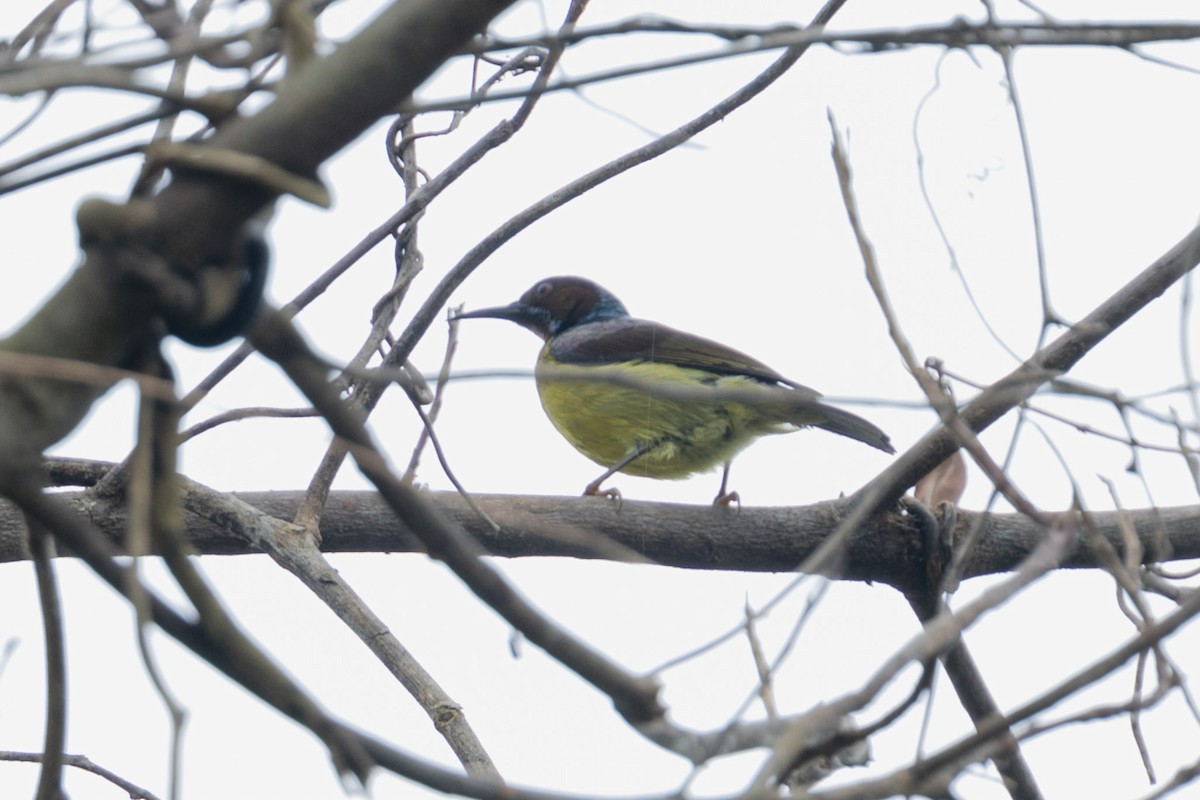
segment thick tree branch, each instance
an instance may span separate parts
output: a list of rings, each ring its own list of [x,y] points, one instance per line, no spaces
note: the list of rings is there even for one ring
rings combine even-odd
[[[805,559],[836,526],[847,506],[845,501],[830,501],[806,506],[761,508],[747,507],[738,512],[701,506],[625,501],[620,511],[596,498],[478,495],[473,498],[502,528],[497,534],[454,493],[425,493],[432,504],[471,533],[489,553],[508,557],[555,556],[648,562],[683,568],[789,572]],[[897,511],[877,518],[851,538],[839,578],[879,582],[905,589],[919,584],[927,573],[923,537],[914,518]],[[324,552],[420,552],[424,548],[397,522],[380,496],[370,491],[332,492],[322,525]],[[1019,514],[985,514],[958,508],[952,538],[958,542],[974,524],[984,526],[979,542],[964,569],[964,578],[1003,573],[1015,567],[1044,537],[1044,529]],[[1127,511],[1144,549],[1144,563],[1200,558],[1200,506]],[[199,552],[207,554],[242,554],[260,552],[230,529],[189,514],[187,535]],[[237,497],[276,519],[291,519],[304,496],[302,491],[237,493]],[[0,562],[28,559],[20,534],[20,516],[12,506],[0,503]],[[1087,522],[1120,553],[1125,551],[1118,513],[1089,513]],[[1082,542],[1061,566],[1068,568],[1101,568],[1101,560]],[[92,521],[116,541],[126,525],[122,512],[115,510]],[[82,493],[64,496],[85,515],[93,508]]]
[[[81,233],[90,239],[84,263],[30,320],[0,344],[2,350],[113,366],[123,365],[140,345],[155,335],[156,301],[137,271],[153,255],[183,276],[209,265],[225,264],[242,225],[278,194],[278,188],[193,168],[176,170],[171,184],[157,196],[137,206],[111,206],[108,216],[80,218]],[[234,120],[204,143],[213,152],[233,152],[258,159],[301,178],[314,178],[321,163],[390,111],[506,6],[508,0],[412,0],[391,4],[373,23],[327,58],[316,60],[290,78],[274,102],[252,117]],[[16,380],[0,377],[0,459],[17,470],[75,427],[103,391],[103,387],[48,380]]]

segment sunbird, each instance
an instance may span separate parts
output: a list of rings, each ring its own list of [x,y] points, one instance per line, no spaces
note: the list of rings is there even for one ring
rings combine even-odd
[[[583,494],[619,497],[617,490],[600,491],[601,484],[617,472],[660,479],[681,479],[723,465],[721,484],[714,506],[739,500],[737,493],[727,491],[730,463],[739,452],[760,437],[815,426],[862,442],[890,454],[895,452],[887,435],[870,421],[819,401],[821,393],[788,379],[761,362],[720,343],[648,320],[632,318],[618,297],[592,281],[576,276],[557,276],[540,281],[511,304],[458,314],[456,319],[491,318],[510,320],[540,336],[544,341],[535,370],[536,385],[544,410],[555,427],[578,451],[606,469],[586,487]]]

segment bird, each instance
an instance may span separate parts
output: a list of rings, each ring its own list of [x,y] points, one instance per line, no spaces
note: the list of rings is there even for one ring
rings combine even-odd
[[[863,418],[820,401],[821,393],[787,378],[761,362],[726,345],[649,320],[632,317],[618,297],[591,280],[573,275],[543,278],[512,304],[457,313],[455,320],[489,318],[513,321],[543,339],[534,375],[542,406],[552,424],[579,452],[606,469],[582,494],[620,498],[619,490],[599,488],[617,472],[660,479],[681,479],[723,466],[721,484],[713,505],[741,504],[738,493],[728,491],[729,467],[735,455],[762,436],[816,426],[864,443],[891,455],[895,451],[886,433]]]

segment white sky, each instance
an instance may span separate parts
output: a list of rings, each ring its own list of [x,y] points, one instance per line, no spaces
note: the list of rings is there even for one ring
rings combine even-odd
[[[634,313],[727,342],[832,397],[912,403],[920,394],[905,373],[864,279],[829,157],[828,108],[847,135],[860,207],[905,332],[919,355],[940,357],[953,372],[987,384],[1015,366],[969,306],[920,193],[913,130],[916,107],[939,81],[917,126],[930,194],[976,299],[1009,348],[1028,356],[1038,335],[1040,308],[1025,172],[999,57],[929,49],[863,56],[816,48],[775,86],[685,147],[609,182],[528,229],[485,262],[454,300],[470,307],[508,303],[541,277],[567,272],[591,277],[614,291]],[[1015,71],[1031,138],[1054,307],[1073,321],[1176,243],[1196,222],[1200,76],[1096,48],[1019,51]],[[508,629],[440,566],[419,556],[342,556],[333,562],[461,705],[505,777],[515,784],[615,796],[670,791],[683,781],[688,765],[628,732],[602,696],[527,644],[510,657]],[[587,88],[590,106],[568,92],[546,98],[526,128],[441,197],[420,225],[426,269],[409,296],[416,303],[479,238],[547,192],[647,140],[645,129],[664,133],[707,108],[763,69],[772,53]],[[655,568],[532,559],[496,565],[549,614],[633,670],[648,669],[739,623],[744,602],[761,605],[792,580],[790,575],[705,574]],[[454,763],[420,710],[327,610],[265,558],[205,558],[201,565],[249,632],[333,712],[416,753]],[[82,567],[60,563],[70,636],[70,749],[164,796],[167,723],[135,656],[128,611]],[[317,742],[164,639],[154,637],[170,684],[192,712],[185,739],[184,786],[187,797],[342,796]],[[967,641],[1003,709],[1066,676],[1133,633],[1114,604],[1111,579],[1056,574],[971,631]],[[438,431],[459,478],[471,491],[574,495],[600,471],[552,431],[528,378],[457,383],[447,399]],[[403,187],[385,163],[379,127],[328,166],[324,176],[337,197],[332,212],[283,201],[271,231],[275,260],[269,297],[284,303],[399,206]],[[778,678],[780,707],[794,712],[854,688],[918,627],[901,597],[887,588],[832,586]],[[72,210],[83,195],[125,193],[136,164],[122,161],[0,198],[0,232],[10,252],[0,313],[15,326],[76,262]],[[1069,507],[1073,479],[1090,508],[1112,507],[1101,477],[1113,481],[1125,507],[1195,503],[1195,491],[1179,456],[1143,454],[1152,499],[1126,470],[1129,449],[1051,421],[1040,422],[1071,467],[1069,476],[1037,431],[1025,432],[1012,471],[1019,488],[1047,511]],[[748,506],[813,502],[855,490],[888,464],[888,456],[820,431],[762,440],[738,458],[731,479]],[[222,427],[188,444],[182,459],[187,475],[219,489],[301,488],[329,439],[319,422],[269,420]],[[1038,739],[1025,752],[1047,797],[1137,797],[1149,791],[1126,723],[1113,721]],[[0,640],[20,642],[0,677],[0,749],[37,750],[42,736],[42,654],[31,567],[0,565],[0,617]],[[1133,395],[1181,384],[1177,288],[1086,358],[1072,376]],[[369,255],[299,319],[317,348],[335,360],[349,358],[369,328],[369,307],[391,281],[393,256],[387,244]],[[701,729],[721,725],[755,686],[745,641],[667,674],[664,698],[678,721]],[[632,3],[604,0],[584,16],[589,25],[650,11],[670,17],[755,24],[808,19],[816,3]],[[531,369],[539,343],[516,325],[476,320],[462,325],[456,370]],[[119,460],[132,444],[132,391],[121,387],[55,453]],[[843,29],[934,24],[982,12],[973,2],[888,3],[854,0],[837,19]],[[240,369],[187,422],[242,405],[300,405],[277,371],[258,360]],[[572,76],[662,56],[691,44],[680,37],[632,36],[595,42],[568,54],[563,66]],[[1144,729],[1161,778],[1195,759],[1196,726],[1176,701],[1145,715]],[[372,419],[373,429],[395,465],[404,467],[418,427],[406,402],[393,392]],[[1186,18],[1193,5],[1052,2],[1044,8],[1059,18]],[[622,477],[614,483],[633,499],[707,503],[718,485],[717,474],[676,483]],[[513,107],[499,104],[469,116],[453,138],[421,140],[419,158],[433,172]],[[849,407],[880,424],[903,450],[934,424],[933,412],[885,404]],[[62,106],[31,136],[61,134],[127,101],[109,92]],[[737,791],[760,760],[757,753],[708,766],[694,787],[701,795]],[[920,711],[874,741],[877,773],[911,759]],[[929,748],[954,740],[970,727],[941,679]],[[769,654],[782,647],[813,581],[760,627]],[[1045,400],[1038,403],[1120,434],[1120,421],[1105,405]],[[226,354],[170,346],[186,389]],[[511,35],[541,30],[541,6],[522,2],[500,24]],[[89,776],[69,775],[72,798],[117,798],[122,793]],[[3,764],[0,795],[25,796],[35,769]],[[430,373],[440,364],[445,327],[435,326],[413,360]],[[429,98],[461,95],[464,72],[450,67],[421,93]],[[1195,625],[1169,646],[1184,671],[1200,662]],[[22,0],[0,8],[0,33],[15,31],[40,4]],[[330,36],[361,19],[368,2],[350,2],[322,24]],[[404,781],[381,775],[371,786],[376,799],[422,795]],[[1129,671],[1086,696],[1089,704],[1128,696]],[[0,130],[6,130],[33,106],[29,99],[0,103]],[[958,787],[972,799],[1006,796],[983,776]],[[1200,68],[1195,43],[1151,51]],[[982,508],[989,489],[974,470],[963,506]],[[1002,457],[1013,425],[1005,419],[983,441]],[[434,490],[450,488],[430,457],[420,475]],[[1139,422],[1138,435],[1169,446],[1174,434]],[[1154,405],[1189,415],[1186,397],[1175,395]],[[996,4],[1005,18],[1032,18],[1019,3]],[[27,141],[0,149],[0,162],[25,151]],[[546,3],[545,18],[557,25],[562,4]],[[337,486],[365,485],[348,467]]]

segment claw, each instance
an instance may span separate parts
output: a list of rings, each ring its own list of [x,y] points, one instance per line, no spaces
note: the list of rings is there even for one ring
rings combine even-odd
[[[583,492],[583,496],[600,496],[616,502],[616,510],[620,512],[623,502],[622,496],[620,490],[614,487],[602,490],[599,487],[600,480],[587,485]]]
[[[715,507],[728,507],[736,503],[737,511],[740,512],[741,508],[741,499],[739,493],[736,491],[723,492],[714,497],[712,505]]]

